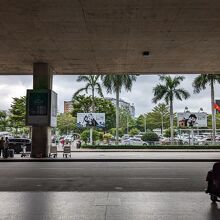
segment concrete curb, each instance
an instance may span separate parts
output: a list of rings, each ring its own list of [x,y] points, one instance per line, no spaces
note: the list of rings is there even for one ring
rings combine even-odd
[[[97,159],[99,158],[93,159],[83,159],[65,158],[34,158],[18,159],[9,158],[5,159],[0,159],[0,163],[3,162],[220,162],[220,159],[125,159],[121,158],[117,159]]]
[[[101,150],[95,149],[97,150],[75,150],[71,151],[71,153],[75,153],[92,152],[104,152],[108,153],[109,152],[116,152],[120,153],[127,152],[220,152],[220,149],[216,149],[215,151],[215,149],[209,150],[204,149],[203,151],[203,149],[193,150],[194,149],[186,150],[177,150],[173,149],[175,150],[170,149],[160,150],[162,149],[158,150],[153,150],[155,149],[151,150],[150,149],[146,150],[128,150],[130,149],[122,150]],[[56,151],[59,153],[63,153],[63,151]]]

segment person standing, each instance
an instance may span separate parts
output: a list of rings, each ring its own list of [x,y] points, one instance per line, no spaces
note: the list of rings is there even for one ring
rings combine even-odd
[[[9,142],[8,137],[6,137],[5,140],[4,145],[3,156],[4,158],[8,158],[9,154],[8,156]]]
[[[0,142],[0,157],[3,156],[4,142],[5,142],[3,137],[1,137]]]

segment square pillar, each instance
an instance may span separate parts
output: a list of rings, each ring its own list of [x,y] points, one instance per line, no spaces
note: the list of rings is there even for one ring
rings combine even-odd
[[[47,157],[49,156],[51,141],[51,127],[47,126],[33,126],[32,129],[32,144],[31,157],[36,158],[43,157]],[[52,89],[52,86],[53,72],[49,65],[46,63],[34,63],[33,66],[33,89]]]

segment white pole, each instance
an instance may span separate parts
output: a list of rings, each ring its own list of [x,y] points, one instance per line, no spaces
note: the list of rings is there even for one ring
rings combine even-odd
[[[93,128],[90,128],[90,143],[92,146],[93,142],[93,138],[92,136],[93,132]]]

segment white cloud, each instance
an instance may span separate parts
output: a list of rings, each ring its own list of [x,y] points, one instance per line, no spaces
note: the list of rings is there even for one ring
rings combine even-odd
[[[120,97],[126,101],[134,104],[136,108],[136,116],[143,113],[150,111],[155,106],[152,102],[153,95],[152,90],[155,85],[158,84],[159,80],[158,76],[154,75],[142,75],[137,77],[137,80],[134,84],[131,92],[127,92],[123,90]],[[13,97],[18,97],[26,94],[26,89],[32,89],[32,76],[0,76],[0,109],[8,109],[10,106]],[[186,105],[191,111],[198,111],[200,107],[203,107],[204,111],[211,112],[210,95],[210,91],[209,87],[204,91],[199,94],[193,94],[192,82],[196,75],[185,75],[185,79],[181,85],[184,88],[189,91],[191,95],[190,99],[182,101],[174,101],[174,107],[175,111],[183,111]],[[76,82],[77,76],[54,76],[53,85],[53,90],[58,93],[58,108],[61,113],[63,110],[63,104],[64,100],[71,100],[73,93],[77,91],[80,88],[84,86],[84,82]],[[216,98],[220,98],[218,92],[220,89],[220,85],[216,85],[215,88],[216,94]],[[105,96],[115,97],[115,94],[108,94],[104,91]]]

